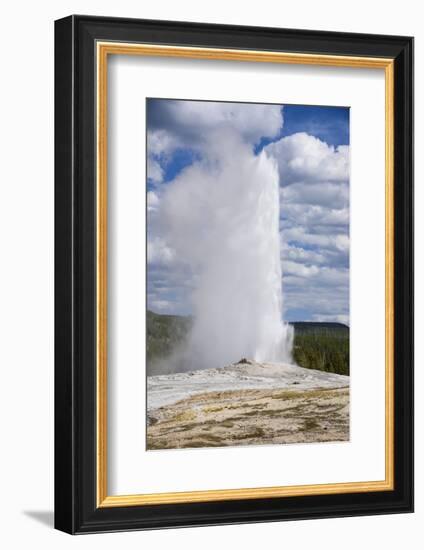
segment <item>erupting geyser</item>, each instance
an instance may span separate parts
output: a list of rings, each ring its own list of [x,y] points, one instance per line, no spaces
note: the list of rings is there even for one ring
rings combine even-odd
[[[208,136],[208,156],[182,172],[163,194],[162,213],[165,224],[166,240],[182,261],[189,265],[195,277],[195,288],[192,293],[192,302],[194,323],[184,353],[187,370],[222,367],[246,357],[261,362],[291,362],[293,328],[283,322],[282,275],[280,255],[279,210],[279,184],[277,167],[274,160],[263,151],[257,155],[234,132]]]

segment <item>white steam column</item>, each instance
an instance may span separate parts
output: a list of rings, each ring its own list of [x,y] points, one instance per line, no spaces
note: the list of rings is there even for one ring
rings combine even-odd
[[[222,367],[246,357],[261,362],[292,363],[293,328],[283,321],[282,271],[280,257],[279,208],[279,185],[277,165],[263,150],[258,156],[232,132],[221,133],[208,136],[208,157],[183,171],[163,195],[161,216],[166,222],[166,239],[181,260],[189,265],[195,275],[195,289],[192,294],[194,324],[184,353],[187,363],[187,370]]]

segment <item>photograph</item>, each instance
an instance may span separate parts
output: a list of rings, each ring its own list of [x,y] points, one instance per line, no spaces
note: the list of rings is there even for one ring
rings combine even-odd
[[[165,529],[407,513],[414,511],[413,126],[414,38],[386,25],[378,10],[364,22],[363,10],[342,17],[337,10],[315,11],[312,20],[281,18],[256,8],[250,25],[227,5],[219,22],[185,20],[180,4],[176,21],[169,12],[157,19],[133,12],[124,17],[69,14],[55,20],[54,65],[54,303],[54,529],[73,534]],[[14,252],[26,265],[12,271],[17,282],[27,273],[32,251],[25,244],[44,218],[37,221]],[[34,202],[18,196],[19,208],[34,210]],[[326,528],[303,545],[328,539]],[[37,180],[29,178],[31,193],[41,193]],[[33,65],[17,64],[29,78]],[[13,162],[11,183],[22,163]],[[297,531],[292,533],[295,545],[302,547]],[[17,144],[26,133],[13,131]],[[40,203],[51,207],[51,201],[40,195]],[[43,97],[33,105],[53,104]],[[39,402],[40,391],[28,384]],[[30,360],[30,373],[40,374]]]
[[[146,302],[147,450],[186,449],[234,446],[345,442],[350,440],[349,252],[350,200],[350,106],[270,104],[172,98],[146,98]]]
[[[260,550],[268,544],[293,550],[356,550],[375,545],[384,550],[418,550],[424,537],[424,401],[419,394],[424,385],[424,227],[424,153],[424,26],[420,2],[382,3],[359,0],[346,5],[333,0],[285,2],[113,1],[64,2],[20,0],[3,4],[1,114],[2,151],[0,185],[1,262],[0,317],[1,518],[0,547],[6,550]]]

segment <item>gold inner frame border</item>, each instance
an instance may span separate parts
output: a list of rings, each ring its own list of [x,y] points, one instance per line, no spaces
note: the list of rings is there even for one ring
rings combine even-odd
[[[97,197],[96,212],[97,216],[96,229],[97,237],[96,272],[97,276],[96,315],[97,326],[96,345],[96,377],[97,385],[96,434],[97,507],[140,506],[144,505],[204,502],[250,499],[383,491],[394,490],[394,60],[390,58],[380,58],[245,50],[158,45],[135,43],[96,41],[97,82],[96,96],[97,106],[97,118],[96,123],[97,137],[96,164],[97,168],[96,183]],[[385,74],[385,383],[385,480],[338,483],[193,491],[121,495],[108,496],[107,488],[107,261],[107,64],[109,55],[129,55],[256,62],[341,67],[383,69]]]

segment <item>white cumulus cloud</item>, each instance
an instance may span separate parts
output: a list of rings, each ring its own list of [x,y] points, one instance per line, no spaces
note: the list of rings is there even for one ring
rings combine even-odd
[[[236,133],[246,142],[255,143],[263,137],[271,138],[277,136],[283,124],[282,106],[276,105],[235,103],[204,101],[180,101],[174,100],[163,102],[156,100],[160,109],[160,116],[155,116],[156,103],[152,104],[153,115],[149,118],[156,130],[165,128],[168,135],[166,147],[170,145],[169,141],[178,137],[179,143],[183,142],[187,145],[197,146],[206,138],[208,133],[218,129],[229,128]],[[158,144],[154,142],[153,147]]]
[[[303,133],[297,133],[283,138],[276,142],[270,144],[266,147],[267,151],[275,157],[278,162],[281,184],[286,185],[297,182],[333,182],[348,181],[349,175],[349,146],[334,147],[309,134]]]

